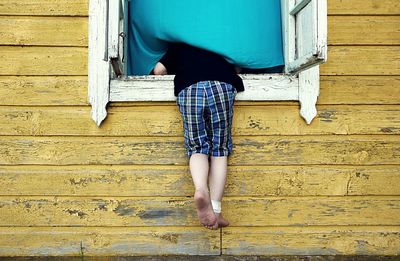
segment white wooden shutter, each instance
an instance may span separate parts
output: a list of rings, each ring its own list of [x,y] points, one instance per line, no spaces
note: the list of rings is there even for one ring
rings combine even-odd
[[[127,4],[128,0],[109,0],[108,17],[108,57],[112,67],[114,75],[112,76],[119,76],[124,74],[126,75],[125,57],[126,53],[124,52],[126,46],[127,40],[127,19],[123,19],[127,16]]]
[[[127,15],[128,0],[89,0],[89,18],[88,61],[88,101],[92,105],[91,116],[99,127],[107,115],[106,107],[110,99],[110,81],[120,75],[126,75],[125,57],[126,53],[124,48],[127,44],[126,38],[127,32],[127,19],[124,19]]]
[[[98,127],[107,115],[106,105],[109,101],[110,73],[110,64],[108,58],[108,1],[102,0],[90,0],[89,5],[89,20],[88,29],[89,33],[88,44],[88,97],[89,103],[92,105],[91,116],[96,123]]]
[[[285,58],[285,69],[286,73],[298,73],[309,68],[317,65],[326,61],[327,57],[327,0],[281,0],[282,8],[282,18]]]

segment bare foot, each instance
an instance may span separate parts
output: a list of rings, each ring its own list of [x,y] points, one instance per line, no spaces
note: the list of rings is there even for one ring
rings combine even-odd
[[[198,216],[201,224],[210,229],[216,229],[218,228],[218,224],[216,215],[214,213],[208,193],[202,190],[196,190],[194,195],[194,199],[197,211]]]
[[[217,217],[217,222],[219,226],[220,227],[224,227],[229,226],[229,223],[227,219],[226,221],[226,219],[222,217],[222,213],[215,213],[215,214]]]

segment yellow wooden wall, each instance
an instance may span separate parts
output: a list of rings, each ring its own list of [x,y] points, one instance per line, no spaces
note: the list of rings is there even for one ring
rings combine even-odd
[[[0,13],[0,256],[19,255],[153,255],[161,254],[240,255],[400,255],[400,0],[329,0],[329,62],[321,67],[321,89],[317,105],[318,115],[309,126],[299,114],[299,102],[236,102],[233,127],[234,154],[229,161],[229,170],[222,208],[231,225],[221,230],[214,231],[203,228],[198,221],[193,201],[194,188],[184,153],[182,123],[175,102],[148,102],[113,103],[109,105],[107,118],[99,129],[90,118],[90,107],[87,100],[88,0],[1,0]]]

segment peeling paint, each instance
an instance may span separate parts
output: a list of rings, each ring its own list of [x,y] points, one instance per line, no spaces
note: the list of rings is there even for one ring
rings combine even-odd
[[[162,219],[167,217],[178,216],[176,210],[146,210],[144,211],[140,211],[137,215],[142,218],[147,219],[158,219],[162,220]]]
[[[190,204],[192,204],[192,201],[185,200],[181,200],[171,199],[173,200],[168,200],[167,203],[174,207],[179,206],[184,206]]]
[[[97,203],[97,208],[94,209],[104,210],[106,211],[108,210],[107,205],[107,204],[104,200],[100,199],[93,199],[93,201]]]
[[[79,185],[84,187],[88,185],[88,179],[86,178],[80,178],[78,181],[73,178],[70,178],[69,180],[71,185]]]
[[[360,177],[365,179],[368,180],[370,176],[371,175],[359,172],[356,172],[356,177]]]
[[[179,240],[180,235],[176,233],[167,233],[169,234],[157,235],[160,239],[166,240],[172,243],[177,244],[178,242],[178,238]]]
[[[229,249],[229,252],[224,254],[231,254],[238,255],[246,253],[252,253],[252,255],[259,254],[263,254],[268,253],[268,255],[274,255],[278,254],[285,253],[285,255],[338,255],[343,253],[336,249],[329,247],[322,246],[320,247],[308,247],[298,248],[289,246],[275,245],[271,244],[259,245],[253,245],[246,241],[239,240],[239,247],[233,249]]]
[[[68,209],[63,211],[66,212],[70,214],[71,215],[75,215],[75,214],[80,218],[82,219],[83,218],[89,214],[83,213],[85,212],[78,210],[74,210]]]
[[[120,216],[130,216],[135,214],[136,212],[137,211],[133,208],[126,205],[117,204],[119,205],[117,207],[113,209],[113,212],[117,213]]]
[[[299,209],[293,209],[289,210],[288,214],[288,218],[292,218],[294,213],[300,211]]]
[[[252,119],[251,116],[248,117],[249,121],[249,126],[252,128],[260,130],[267,130],[271,128],[269,127],[264,127],[263,128],[262,123],[259,119],[255,120]]]
[[[336,112],[336,110],[321,110],[318,115],[317,118],[321,119],[321,121],[327,122],[331,122],[334,120],[332,119],[337,119],[337,117],[334,117],[334,116]]]
[[[355,240],[356,244],[356,248],[355,253],[358,254],[367,254],[369,253],[368,248],[369,250],[368,245],[369,245],[368,241],[364,240],[360,240],[362,239],[358,240]]]
[[[380,128],[380,131],[386,133],[395,133],[400,131],[400,128],[392,127],[383,127],[385,128]]]

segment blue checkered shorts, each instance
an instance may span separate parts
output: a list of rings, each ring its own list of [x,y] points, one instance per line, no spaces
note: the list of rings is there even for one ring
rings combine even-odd
[[[233,106],[237,91],[231,84],[217,81],[200,81],[180,91],[177,97],[177,102],[182,117],[184,133],[184,142],[187,154],[189,158],[194,153],[200,153],[215,156],[230,156],[232,153],[232,141],[231,132],[233,112]]]

